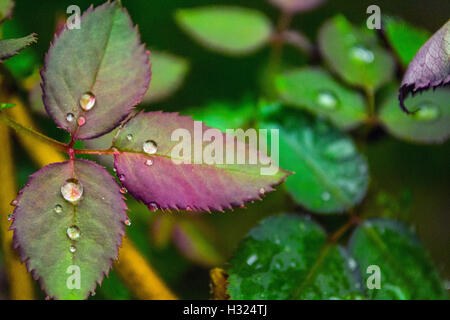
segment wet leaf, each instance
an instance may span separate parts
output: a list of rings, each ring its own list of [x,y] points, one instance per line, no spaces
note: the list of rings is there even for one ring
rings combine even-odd
[[[321,227],[308,219],[292,215],[281,215],[263,219],[259,225],[253,228],[241,244],[230,261],[230,266],[228,270],[228,293],[232,299],[349,299],[360,295],[360,283],[352,271],[355,266],[343,247],[327,243],[327,235]]]
[[[327,0],[269,0],[272,4],[283,10],[287,12],[296,13],[310,10],[317,7],[325,2]]]
[[[375,285],[375,271],[366,272],[369,266],[378,266],[381,276],[380,289],[366,289],[367,296],[372,299],[402,300],[407,299],[447,299],[448,297],[436,269],[431,260],[429,255],[413,233],[405,226],[394,220],[378,219],[366,221],[355,230],[349,244],[349,250],[355,258],[363,275],[365,288],[369,285]]]
[[[115,156],[115,168],[122,183],[137,200],[142,201],[153,211],[157,208],[166,209],[221,210],[235,206],[240,206],[249,201],[258,200],[263,193],[274,191],[273,186],[282,182],[288,174],[274,165],[271,171],[268,167],[270,159],[254,148],[239,141],[234,137],[228,137],[217,129],[208,128],[200,122],[195,122],[189,117],[173,113],[151,112],[140,114],[133,118],[120,130],[114,145],[121,153]],[[237,164],[237,155],[248,157],[250,153],[257,157],[256,164],[249,164],[249,159],[243,164]],[[202,132],[211,134],[213,142],[202,141]],[[233,145],[230,141],[234,141],[234,148],[244,151],[234,153],[231,149]],[[226,161],[226,155],[235,157],[233,161]],[[218,147],[216,157],[212,156],[214,147]],[[222,156],[219,149],[223,150]]]
[[[210,6],[188,9],[181,9],[176,12],[176,20],[181,28],[200,43],[210,49],[222,53],[232,55],[242,55],[252,53],[268,42],[272,32],[272,26],[270,20],[260,12],[252,9],[229,6]]]
[[[388,17],[384,21],[384,29],[386,38],[398,57],[403,66],[407,66],[412,60],[417,52],[430,36],[429,32],[425,30],[417,28],[414,26],[402,20]]]
[[[14,246],[18,248],[22,261],[26,261],[27,267],[40,282],[42,287],[50,297],[58,299],[85,299],[100,283],[111,267],[112,262],[118,256],[118,247],[121,243],[124,232],[123,222],[127,219],[126,208],[120,189],[112,177],[100,166],[92,162],[84,160],[77,160],[73,162],[52,163],[33,174],[18,196],[18,202],[14,212],[14,220],[11,228],[14,230]],[[74,278],[77,274],[81,275],[78,283]]]
[[[94,9],[90,7],[81,17],[81,28],[70,30],[66,28],[55,36],[54,42],[46,56],[45,63],[45,68],[42,73],[44,97],[44,103],[51,118],[56,122],[58,126],[70,132],[75,139],[86,139],[93,138],[111,131],[127,116],[135,105],[140,102],[148,88],[150,77],[150,70],[149,59],[144,46],[140,41],[138,30],[133,25],[127,11],[115,2],[102,5]]]
[[[434,91],[424,92],[409,98],[405,102],[408,110],[413,110],[414,114],[405,114],[398,106],[398,97],[396,91],[392,93],[381,107],[379,116],[383,125],[390,133],[399,138],[405,140],[426,143],[441,143],[447,140],[450,135],[450,108],[448,108],[450,97],[450,90],[446,88],[439,88]]]
[[[176,91],[182,84],[189,67],[189,63],[184,59],[169,53],[152,50],[151,54],[152,68],[152,81],[149,89],[143,99],[141,103],[152,103],[166,98]]]
[[[2,62],[7,59],[17,54],[22,50],[31,44],[36,42],[37,40],[37,35],[33,33],[27,36],[21,38],[13,39],[0,40],[0,62]]]
[[[420,49],[409,66],[403,78],[401,86],[399,90],[399,97],[400,105],[406,113],[410,112],[403,103],[409,93],[413,94],[431,88],[435,88],[447,85],[450,81],[450,19],[446,24],[433,35]]]
[[[319,119],[313,119],[298,111],[285,109],[276,116],[271,116],[264,120],[261,126],[268,129],[279,129],[280,166],[295,173],[286,182],[285,186],[295,201],[312,211],[320,213],[336,213],[345,211],[359,203],[365,195],[367,189],[369,176],[367,163],[362,155],[358,151],[351,138]]]
[[[365,101],[361,94],[348,89],[337,82],[325,71],[319,68],[306,67],[308,68],[294,69],[286,72],[277,78],[277,89],[282,99],[285,103],[305,109],[314,114],[327,118],[338,127],[342,129],[351,129],[357,126],[366,118]]]
[[[371,30],[355,28],[343,15],[338,15],[333,18],[324,24],[321,29],[319,35],[319,42],[320,50],[325,60],[330,67],[335,72],[344,80],[352,85],[365,88],[367,90],[375,90],[393,78],[395,67],[394,58],[378,44],[376,34]]]

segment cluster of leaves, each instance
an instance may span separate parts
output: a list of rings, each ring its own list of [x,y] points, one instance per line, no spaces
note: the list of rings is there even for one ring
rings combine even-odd
[[[160,112],[136,113],[137,103],[148,104],[166,98],[181,85],[190,65],[185,59],[163,52],[147,52],[126,10],[115,2],[88,9],[82,16],[80,29],[58,31],[46,57],[41,84],[37,83],[29,94],[34,110],[47,113],[54,122],[72,136],[67,148],[72,155],[78,151],[72,146],[82,139],[86,147],[103,148],[115,158],[102,163],[112,165],[122,188],[105,169],[91,161],[74,159],[45,167],[34,174],[14,202],[14,242],[27,266],[49,296],[61,299],[86,298],[102,280],[116,258],[128,219],[123,194],[128,191],[152,210],[222,211],[258,199],[286,178],[289,172],[281,170],[274,176],[259,176],[259,166],[237,165],[175,165],[170,156],[175,143],[169,138],[175,129],[184,128],[193,134],[194,122],[190,117]],[[353,223],[355,207],[365,198],[369,183],[369,167],[349,132],[379,124],[399,139],[424,143],[441,143],[449,137],[448,90],[440,87],[448,83],[449,66],[448,55],[449,22],[424,45],[430,35],[397,19],[385,18],[383,34],[391,50],[384,48],[375,32],[353,26],[345,17],[338,15],[325,23],[319,32],[318,51],[299,30],[277,29],[265,15],[253,9],[226,6],[179,9],[174,17],[179,26],[207,49],[230,56],[250,55],[266,45],[290,44],[308,54],[321,53],[321,64],[309,67],[283,66],[268,77],[277,98],[263,96],[258,103],[246,100],[240,105],[217,103],[185,112],[219,130],[259,125],[259,129],[279,129],[280,166],[295,173],[284,184],[295,203],[313,213],[347,215]],[[282,215],[265,219],[249,233],[228,264],[226,295],[233,299],[416,299],[445,298],[447,294],[427,253],[409,229],[395,221],[378,219],[359,223],[348,242],[329,236],[319,224],[299,215]],[[220,264],[222,260],[203,239],[193,240],[199,233],[189,224],[161,216],[154,225],[156,241],[172,236],[176,245],[181,248],[188,238],[192,241],[185,253],[190,259],[206,265]],[[288,17],[319,6],[324,0],[269,0]],[[384,282],[381,290],[365,290],[368,265],[380,265]],[[400,99],[414,115],[405,114],[399,106],[395,68],[407,66],[421,47],[401,86]],[[80,290],[67,288],[67,269],[70,265],[78,265],[83,274]],[[428,74],[422,69],[436,52],[442,58]],[[406,99],[408,91],[417,92],[430,86],[437,89]],[[46,186],[46,198],[41,197],[42,185]]]

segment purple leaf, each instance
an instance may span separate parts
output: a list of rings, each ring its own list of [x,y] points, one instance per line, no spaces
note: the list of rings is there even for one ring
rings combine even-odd
[[[450,83],[450,19],[446,24],[433,35],[420,49],[409,66],[403,78],[401,86],[399,90],[399,99],[401,108],[407,113],[411,113],[405,106],[404,101],[409,93],[415,94],[421,91],[446,85]]]
[[[104,275],[108,274],[112,261],[118,257],[118,247],[121,243],[124,232],[123,222],[127,219],[126,207],[119,187],[112,176],[100,166],[87,160],[77,160],[50,164],[32,175],[24,188],[20,191],[14,213],[14,220],[11,228],[14,232],[14,246],[19,249],[21,260],[26,262],[27,267],[35,279],[39,279],[42,287],[50,297],[58,299],[80,299],[87,298],[90,292],[94,292],[96,286],[102,282]],[[81,276],[78,289],[76,279],[68,278],[78,271]]]
[[[228,136],[216,129],[211,129],[200,122],[195,122],[189,117],[173,113],[152,112],[139,114],[126,123],[119,133],[114,145],[121,153],[115,156],[115,168],[122,183],[137,200],[142,201],[152,210],[159,208],[164,209],[221,210],[235,206],[241,206],[248,201],[259,200],[263,194],[274,190],[273,186],[278,184],[285,180],[289,173],[280,169],[275,170],[272,175],[265,175],[261,174],[263,167],[269,167],[269,158],[248,145],[238,141],[235,137]],[[232,145],[225,142],[227,138],[235,143],[235,147],[242,148],[247,157],[251,151],[259,157],[257,164],[238,164],[224,163],[225,154],[232,155],[231,151],[223,150],[223,157],[218,156],[218,161],[202,162],[198,159],[208,153],[208,147],[212,146],[213,142],[202,142],[201,132],[205,133],[209,128],[216,138],[220,149],[226,144],[228,148]],[[186,138],[171,139],[176,130],[184,132]],[[182,153],[179,148],[182,142],[190,143]],[[186,163],[179,163],[183,158]],[[268,164],[262,166],[261,161]]]
[[[313,9],[324,3],[327,0],[269,0],[269,2],[283,10],[288,12],[295,13],[306,11]]]
[[[134,106],[139,103],[147,90],[151,76],[149,58],[144,45],[140,42],[140,37],[137,29],[133,24],[126,10],[115,2],[102,5],[94,9],[90,7],[81,17],[81,28],[71,30],[66,27],[57,35],[45,58],[45,68],[42,74],[43,100],[50,117],[62,128],[71,133],[74,139],[88,139],[97,137],[114,129],[131,111]]]

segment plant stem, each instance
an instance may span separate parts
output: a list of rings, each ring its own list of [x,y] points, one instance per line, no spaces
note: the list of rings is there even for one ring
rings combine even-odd
[[[377,120],[376,121],[375,106],[375,93],[373,88],[366,88],[365,92],[367,97],[368,105],[368,109],[367,111],[369,116],[368,120],[368,124],[372,126],[376,124]]]
[[[77,154],[86,154],[105,155],[113,155],[120,154],[120,153],[117,149],[113,148],[109,148],[111,149],[73,149],[74,153]]]

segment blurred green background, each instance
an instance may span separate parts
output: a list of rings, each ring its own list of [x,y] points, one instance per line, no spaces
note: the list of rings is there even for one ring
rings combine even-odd
[[[145,206],[138,204],[128,196],[132,225],[127,230],[130,237],[175,293],[182,298],[209,298],[209,267],[227,260],[248,230],[264,217],[278,213],[301,209],[293,205],[284,189],[280,187],[277,192],[269,194],[263,202],[251,204],[246,208],[224,213],[200,214],[150,212]],[[450,279],[449,222],[450,197],[448,192],[450,185],[450,170],[449,166],[450,144],[426,146],[403,142],[377,131],[370,139],[370,143],[358,146],[368,159],[371,175],[369,191],[360,209],[365,216],[385,216],[399,219],[412,224],[436,263],[443,279]],[[262,10],[275,22],[280,12],[264,0],[239,1],[235,0],[122,0],[123,5],[129,10],[133,20],[139,27],[143,40],[149,48],[172,53],[187,59],[191,65],[183,86],[170,97],[156,104],[146,106],[146,110],[180,111],[187,108],[201,107],[215,101],[226,101],[238,104],[244,99],[257,100],[260,94],[260,77],[269,57],[269,49],[265,48],[249,56],[237,58],[227,57],[205,50],[180,30],[174,21],[173,14],[176,9],[212,4],[238,5]],[[450,1],[436,0],[389,0],[383,1],[333,0],[312,11],[301,14],[294,18],[293,28],[301,30],[312,40],[316,39],[318,29],[326,19],[341,12],[355,24],[363,24],[367,18],[366,9],[371,4],[379,5],[383,13],[392,14],[433,33],[447,20],[450,9]],[[17,0],[13,20],[5,22],[4,35],[13,36],[36,32],[40,40],[18,56],[11,59],[11,63],[19,59],[41,66],[53,36],[57,18],[65,15],[66,7],[77,3],[83,12],[90,4],[99,5],[104,1],[49,0],[43,1]],[[190,220],[195,227],[192,237],[199,233],[197,241],[205,257],[185,257],[172,242],[152,237],[152,233],[162,218],[170,223]],[[112,271],[94,298],[122,299],[133,298],[132,294]],[[26,182],[27,176],[37,169],[16,142],[16,161],[20,188]],[[41,129],[50,135],[61,138],[63,133],[55,128],[51,121],[41,116],[36,116]],[[302,65],[306,63],[306,57],[289,48],[285,52],[286,59],[293,64]],[[326,219],[328,229],[335,229],[346,217],[336,216]],[[6,282],[0,258],[0,288],[6,288]],[[8,296],[2,293],[0,299]],[[324,218],[316,217],[323,223]]]

